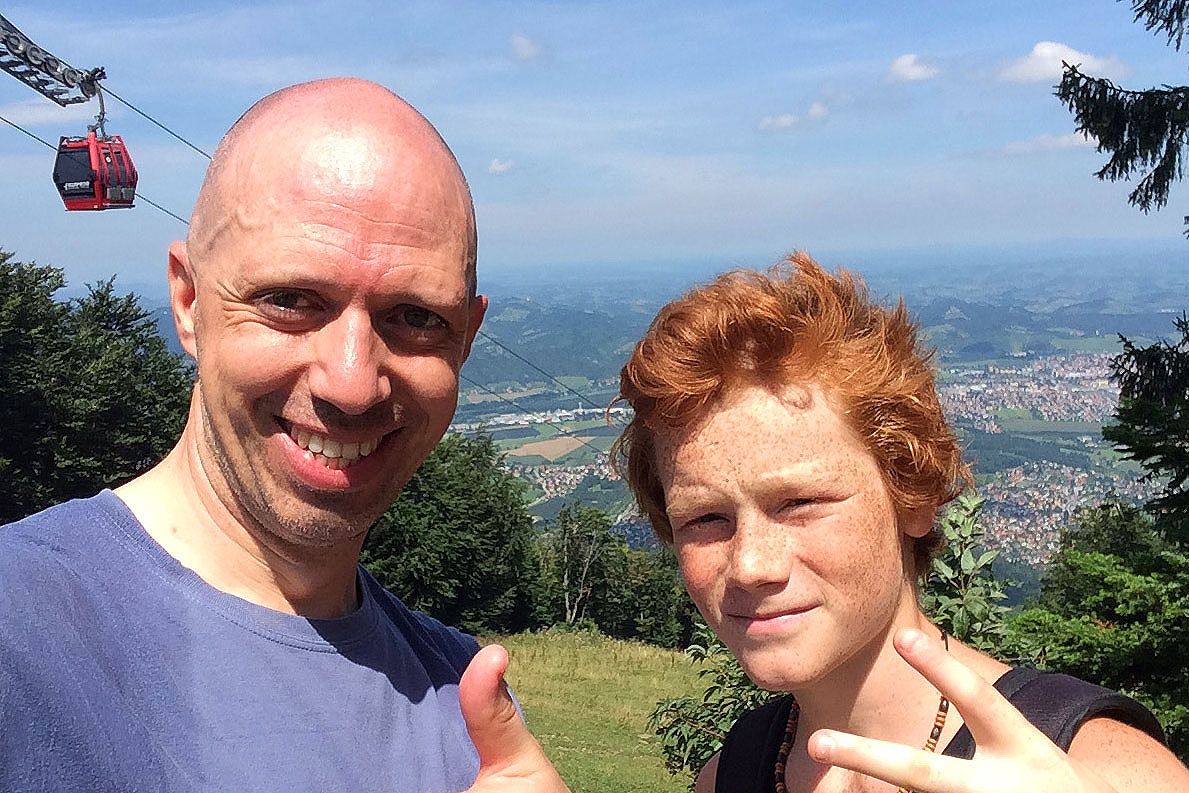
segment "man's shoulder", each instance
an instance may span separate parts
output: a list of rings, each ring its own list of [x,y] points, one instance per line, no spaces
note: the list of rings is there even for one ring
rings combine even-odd
[[[460,674],[480,647],[473,636],[446,624],[422,612],[411,609],[396,595],[384,587],[364,570],[362,574],[366,585],[371,591],[381,612],[391,627],[400,633],[418,655],[432,654],[440,657]]]
[[[0,593],[9,592],[37,593],[61,579],[62,575],[92,564],[109,552],[113,528],[123,519],[117,497],[108,490],[91,497],[64,502],[14,522],[0,526]]]
[[[118,509],[118,497],[108,489],[89,497],[76,499],[57,504],[8,524],[0,525],[0,547],[15,549],[27,545],[47,549],[74,548],[80,535],[86,535],[89,529],[101,523],[108,523],[119,518]]]

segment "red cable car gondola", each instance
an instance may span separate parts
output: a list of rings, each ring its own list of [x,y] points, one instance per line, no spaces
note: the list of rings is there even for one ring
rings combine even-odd
[[[127,148],[119,135],[101,136],[91,129],[85,137],[61,137],[53,173],[53,179],[67,210],[98,210],[133,206],[138,175]]]
[[[133,206],[138,173],[122,139],[119,135],[107,136],[104,125],[106,117],[103,94],[98,82],[107,76],[102,66],[82,72],[38,47],[5,18],[0,15],[0,69],[4,70],[63,107],[98,97],[100,112],[84,137],[61,137],[57,150],[53,179],[67,210],[96,210]],[[77,89],[79,95],[71,95]]]

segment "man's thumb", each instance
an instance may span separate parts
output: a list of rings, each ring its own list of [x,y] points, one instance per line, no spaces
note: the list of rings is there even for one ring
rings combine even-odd
[[[507,651],[500,645],[490,645],[481,649],[472,660],[462,676],[459,687],[459,699],[462,712],[470,737],[478,752],[480,763],[480,776],[508,771],[514,774],[529,772],[542,763],[548,763],[541,749],[524,724],[502,679],[508,663]]]

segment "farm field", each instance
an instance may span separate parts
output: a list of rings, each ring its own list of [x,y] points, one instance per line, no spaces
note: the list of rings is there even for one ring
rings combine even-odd
[[[1102,426],[1101,422],[1057,420],[1048,420],[1028,418],[1004,418],[1000,421],[1005,432],[1023,435],[1034,434],[1057,434],[1088,435],[1096,438],[1101,435]]]
[[[657,740],[646,727],[647,717],[658,700],[699,691],[697,667],[680,652],[586,634],[558,632],[544,632],[491,638],[508,648],[511,658],[507,678],[522,705],[528,725],[574,793],[683,793],[690,780],[670,776],[664,767]]]
[[[536,441],[525,444],[509,454],[514,457],[528,457],[539,456],[550,462],[554,462],[582,446],[586,438],[565,436],[557,436],[546,440]]]

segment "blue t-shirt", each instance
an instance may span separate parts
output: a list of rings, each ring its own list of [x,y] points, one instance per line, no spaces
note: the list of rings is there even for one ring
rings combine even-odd
[[[170,556],[148,534],[118,497],[108,490],[90,499],[73,501],[0,528],[0,792],[151,793],[155,791],[429,793],[464,790],[473,782],[479,764],[459,711],[456,684],[478,645],[472,638],[408,609],[360,568],[361,608],[340,620],[311,620],[270,610],[215,589]]]

